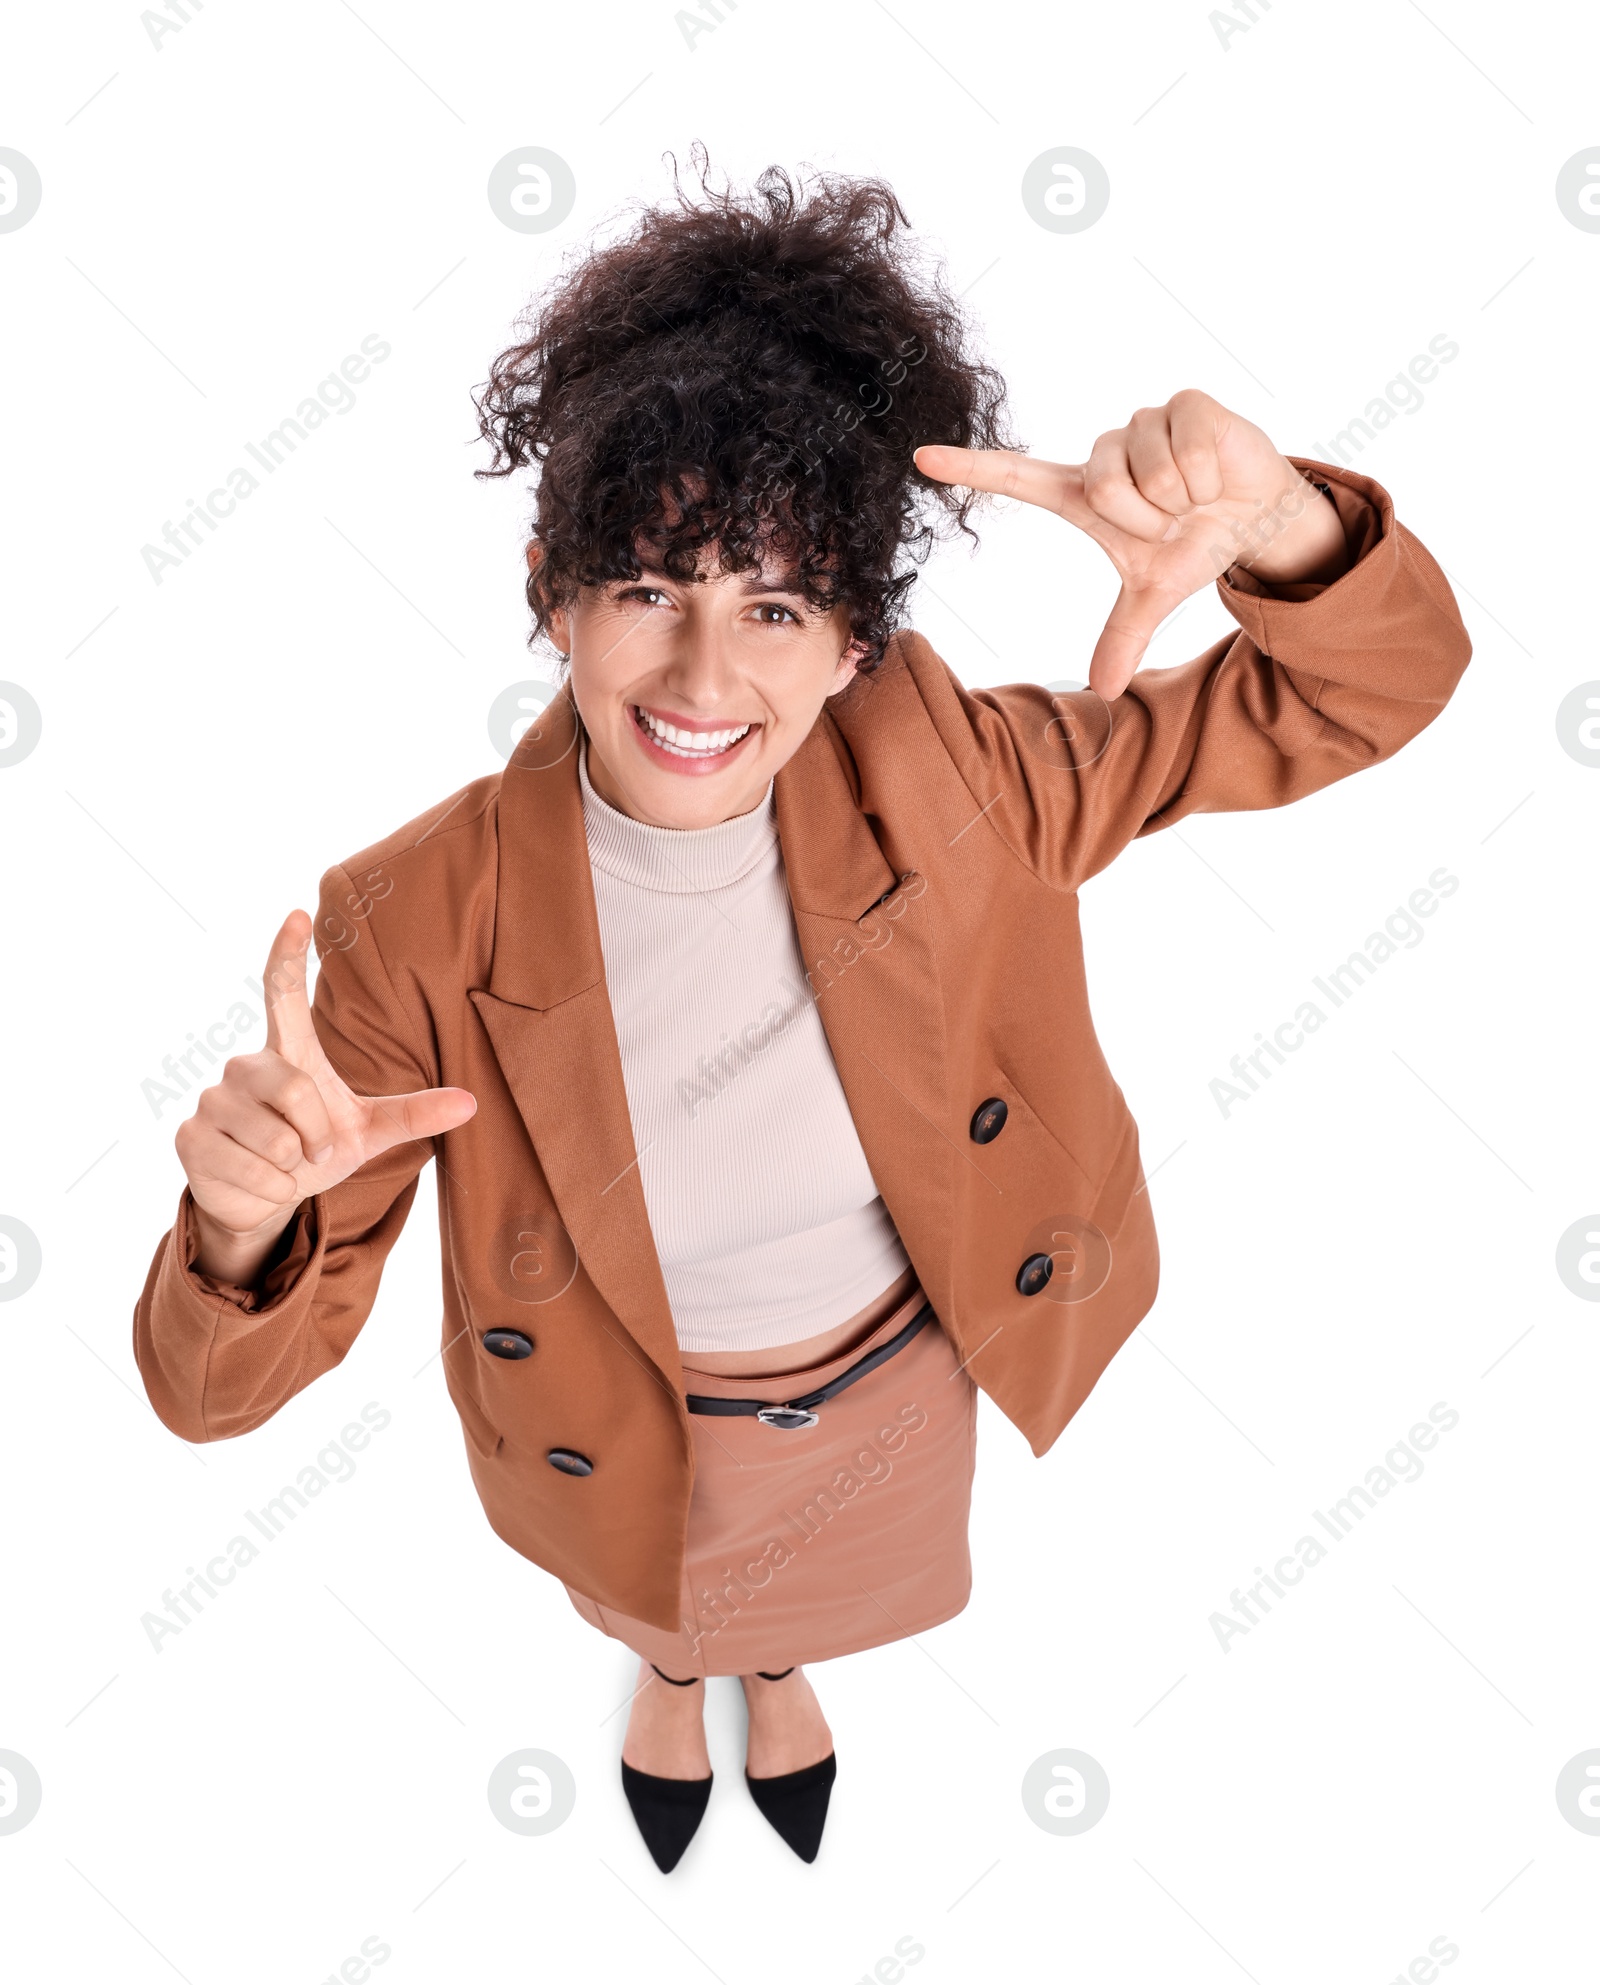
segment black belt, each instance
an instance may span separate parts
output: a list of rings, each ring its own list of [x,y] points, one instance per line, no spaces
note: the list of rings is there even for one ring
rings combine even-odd
[[[830,1399],[901,1351],[928,1322],[936,1319],[932,1303],[925,1303],[912,1320],[893,1336],[822,1387],[799,1398],[781,1403],[690,1394],[685,1397],[689,1412],[709,1416],[752,1416],[770,1426],[794,1431],[818,1424],[815,1408]]]

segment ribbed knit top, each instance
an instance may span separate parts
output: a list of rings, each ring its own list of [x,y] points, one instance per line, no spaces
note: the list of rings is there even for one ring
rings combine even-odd
[[[784,876],[771,783],[756,809],[705,829],[656,828],[620,812],[594,792],[582,745],[579,774],[608,994],[613,1011],[643,1191],[681,1348],[700,1353],[758,1350],[818,1335],[853,1316],[903,1274],[910,1263],[872,1178],[805,975]]]

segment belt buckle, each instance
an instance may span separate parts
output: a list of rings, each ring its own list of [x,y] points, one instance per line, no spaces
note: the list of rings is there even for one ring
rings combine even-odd
[[[819,1417],[815,1412],[803,1407],[790,1405],[760,1407],[755,1416],[763,1424],[783,1430],[800,1430],[815,1426],[819,1423]]]

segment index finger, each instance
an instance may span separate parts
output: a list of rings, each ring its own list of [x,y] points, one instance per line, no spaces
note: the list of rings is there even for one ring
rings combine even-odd
[[[298,907],[287,916],[271,947],[263,980],[268,1048],[282,1055],[288,1046],[315,1034],[306,990],[306,965],[312,930],[310,915]]]
[[[914,450],[913,459],[917,468],[931,479],[1006,496],[1062,514],[1076,469],[1007,450],[977,450],[941,444],[927,444]]]

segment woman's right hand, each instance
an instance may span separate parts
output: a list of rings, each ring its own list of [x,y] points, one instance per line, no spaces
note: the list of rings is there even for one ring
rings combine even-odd
[[[201,1093],[194,1115],[178,1127],[175,1142],[195,1207],[199,1246],[193,1266],[218,1279],[250,1287],[302,1201],[341,1182],[373,1158],[401,1143],[432,1137],[468,1121],[478,1107],[470,1091],[448,1087],[374,1099],[355,1095],[328,1060],[314,1026],[306,990],[306,963],[312,932],[311,917],[297,908],[285,921],[272,946],[264,978],[267,1042],[263,1051],[229,1058],[219,1082]]]

